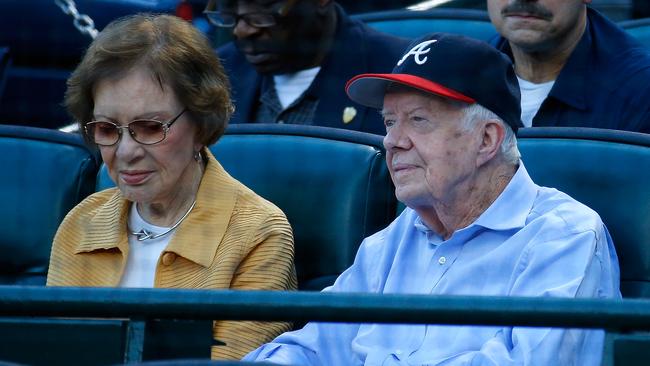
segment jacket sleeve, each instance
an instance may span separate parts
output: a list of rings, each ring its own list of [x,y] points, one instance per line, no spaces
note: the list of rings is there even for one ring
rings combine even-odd
[[[230,288],[245,290],[293,290],[297,288],[297,282],[294,264],[294,252],[292,231],[290,225],[282,213],[271,213],[252,234],[246,247],[250,249],[244,256],[233,278]],[[214,336],[219,341],[227,344],[223,346],[212,346],[212,359],[239,359],[247,353],[272,339],[291,328],[291,323],[248,321],[216,321],[214,325]]]

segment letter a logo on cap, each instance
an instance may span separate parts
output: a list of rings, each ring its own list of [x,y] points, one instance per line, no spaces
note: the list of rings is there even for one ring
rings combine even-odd
[[[433,43],[437,42],[437,40],[429,40],[418,44],[410,50],[398,61],[397,66],[399,66],[411,55],[413,55],[415,61],[418,65],[422,65],[427,61],[428,57],[421,58],[421,56],[427,54],[431,49],[426,47]]]

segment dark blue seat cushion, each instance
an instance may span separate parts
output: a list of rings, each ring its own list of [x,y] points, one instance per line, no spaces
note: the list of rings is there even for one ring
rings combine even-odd
[[[0,221],[5,229],[0,239],[0,250],[8,254],[0,259],[0,284],[45,284],[51,245],[56,230],[68,211],[94,190],[98,162],[95,155],[84,145],[80,136],[56,131],[35,128],[0,125],[0,165],[4,171],[0,182]]]
[[[490,21],[486,11],[471,9],[435,9],[423,11],[414,11],[403,9],[398,9],[359,14],[353,17],[363,21],[374,28],[387,33],[406,38],[415,38],[427,33],[436,32],[443,32],[459,34],[485,41],[487,41],[496,35],[496,31]]]
[[[80,61],[83,54],[91,41],[90,37],[79,32],[74,26],[72,17],[63,13],[53,0],[4,0],[1,5],[0,18],[0,46],[8,46],[12,59],[12,65],[8,71],[4,96],[0,100],[0,123],[6,123],[49,128],[56,128],[72,123],[62,104],[68,76]],[[160,12],[173,13],[179,0],[75,0],[78,13],[90,16],[97,30],[103,29],[110,21],[123,16],[139,12]]]
[[[557,188],[597,211],[607,226],[614,240],[621,268],[621,290],[625,297],[650,297],[650,135],[621,131],[580,128],[539,128],[519,129],[519,147],[528,171],[535,182],[540,185]]]
[[[621,27],[638,40],[646,47],[650,47],[650,18],[644,18],[642,19],[638,19],[622,21],[618,23]]]

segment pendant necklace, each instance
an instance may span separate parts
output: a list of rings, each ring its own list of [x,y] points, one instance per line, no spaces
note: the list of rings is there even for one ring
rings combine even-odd
[[[169,233],[181,224],[183,220],[187,217],[194,207],[196,203],[196,199],[189,208],[181,218],[171,227],[166,231],[162,233],[156,234],[151,233],[144,228],[136,232],[130,231],[130,235],[135,235],[138,241],[143,241],[152,239],[156,239],[165,235]]]

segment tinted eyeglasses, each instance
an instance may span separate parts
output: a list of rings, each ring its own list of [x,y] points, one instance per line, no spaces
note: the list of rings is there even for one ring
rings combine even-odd
[[[84,127],[85,133],[91,141],[100,146],[111,146],[116,144],[120,141],[124,129],[128,130],[131,137],[137,142],[144,145],[150,145],[158,143],[164,140],[170,128],[187,109],[185,107],[179,114],[167,122],[163,122],[153,119],[141,119],[132,121],[125,126],[118,125],[112,122],[104,121],[96,121],[88,122]]]
[[[209,22],[217,27],[232,28],[236,26],[240,19],[242,19],[250,26],[257,28],[266,28],[274,26],[278,24],[281,18],[286,16],[296,2],[298,0],[288,0],[280,9],[275,12],[252,12],[244,14],[239,14],[229,11],[218,11],[206,10],[203,12],[206,16]]]

